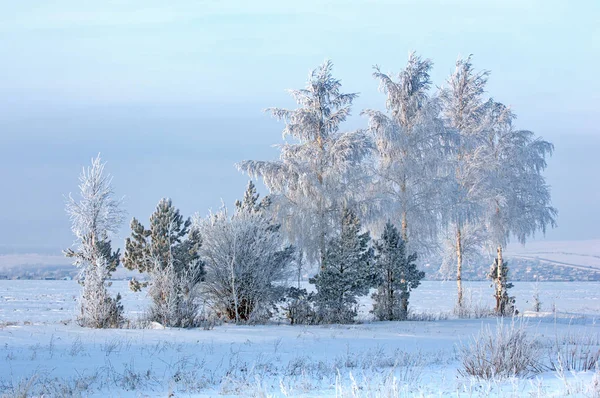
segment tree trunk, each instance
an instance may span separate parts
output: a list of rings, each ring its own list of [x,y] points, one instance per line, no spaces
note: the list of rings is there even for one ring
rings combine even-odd
[[[402,216],[401,226],[402,230],[402,238],[406,243],[408,239],[408,233],[407,228],[408,230],[407,220],[407,216],[406,211],[403,211]]]
[[[458,308],[462,308],[463,302],[462,276],[462,242],[461,231],[460,227],[457,227],[456,245],[457,253],[457,287],[458,291],[457,302]]]
[[[503,311],[501,307],[502,296],[503,290],[502,284],[503,280],[502,273],[503,264],[502,251],[502,246],[499,245],[497,248],[497,257],[496,290],[496,313],[501,314],[502,316]]]
[[[394,320],[394,316],[393,312],[394,306],[394,298],[393,281],[393,277],[392,273],[389,269],[388,272],[388,281],[387,279],[388,287],[388,292],[387,303],[388,317],[388,321],[390,321]]]

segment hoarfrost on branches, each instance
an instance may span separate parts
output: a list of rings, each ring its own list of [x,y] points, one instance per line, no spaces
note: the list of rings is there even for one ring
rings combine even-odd
[[[294,143],[287,142],[279,146],[281,152],[279,161],[243,161],[238,164],[238,168],[252,176],[261,177],[270,192],[274,211],[291,240],[304,250],[309,261],[314,261],[322,265],[326,242],[334,230],[343,206],[353,206],[358,209],[364,204],[363,190],[360,183],[365,178],[363,159],[372,151],[372,143],[367,134],[361,131],[339,133],[340,126],[350,113],[351,105],[357,94],[340,92],[341,82],[332,76],[332,63],[328,61],[310,73],[306,88],[298,90],[289,90],[299,106],[293,110],[274,108],[266,110],[284,123],[283,138],[290,137]]]
[[[290,274],[295,256],[293,247],[285,243],[278,224],[274,223],[271,216],[259,206],[253,184],[250,183],[243,202],[239,202],[232,216],[224,209],[204,219],[196,219],[196,223],[204,238],[201,250],[201,256],[206,268],[206,278],[202,286],[204,296],[215,312],[236,322],[261,322],[269,318],[276,302],[283,298],[284,284]]]
[[[375,171],[377,200],[384,215],[379,217],[380,222],[389,219],[401,227],[402,236],[410,248],[425,253],[431,252],[435,246],[438,232],[439,196],[439,170],[444,158],[444,148],[443,144],[444,130],[440,115],[441,110],[439,100],[429,97],[431,61],[411,53],[406,67],[398,76],[397,80],[381,71],[377,65],[373,75],[380,83],[380,89],[386,96],[386,113],[367,109],[361,113],[369,118],[369,132],[373,135],[376,148],[376,155]]]
[[[83,169],[80,179],[79,191],[80,195],[79,201],[69,194],[66,210],[72,222],[72,230],[77,239],[78,244],[76,250],[70,249],[65,250],[65,255],[74,259],[74,264],[80,269],[78,279],[82,286],[82,293],[79,301],[80,313],[77,321],[83,326],[96,328],[119,327],[123,320],[122,314],[123,308],[120,302],[120,296],[113,298],[109,296],[106,281],[119,263],[119,250],[112,252],[110,236],[116,232],[124,217],[124,213],[121,208],[122,200],[115,199],[111,183],[113,178],[103,172],[105,166],[99,155],[91,161],[91,167]]]

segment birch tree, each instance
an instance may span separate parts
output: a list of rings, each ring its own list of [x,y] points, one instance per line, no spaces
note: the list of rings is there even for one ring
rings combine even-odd
[[[432,62],[411,52],[405,69],[399,73],[396,80],[391,76],[381,72],[380,68],[376,66],[373,76],[380,82],[380,89],[386,96],[386,113],[369,109],[362,112],[369,118],[369,131],[373,134],[377,157],[375,173],[381,208],[385,209],[386,217],[393,219],[394,223],[401,226],[401,236],[411,249],[429,253],[437,240],[438,228],[439,170],[443,154],[442,141],[444,130],[440,115],[440,104],[438,98],[430,98],[429,91],[431,84],[430,73]]]
[[[452,245],[456,260],[457,300],[457,309],[461,309],[463,302],[462,275],[464,251],[463,240],[473,238],[463,236],[466,231],[477,231],[477,225],[482,221],[483,203],[486,194],[485,173],[488,166],[482,146],[482,137],[485,103],[483,97],[489,71],[474,72],[470,56],[465,59],[458,59],[454,73],[448,79],[446,85],[441,92],[445,125],[450,137],[447,141],[450,153],[445,162],[447,177],[443,192],[445,199],[443,217],[443,221],[453,238]]]
[[[253,177],[261,177],[271,194],[272,206],[289,238],[305,251],[308,260],[316,262],[322,267],[327,240],[334,230],[343,206],[360,201],[363,190],[358,183],[363,175],[361,162],[372,149],[372,144],[367,134],[361,131],[340,133],[340,127],[350,113],[352,101],[357,97],[357,93],[341,93],[341,82],[332,76],[332,62],[328,61],[311,72],[305,89],[289,91],[299,107],[295,109],[270,108],[266,111],[285,124],[282,137],[290,140],[279,146],[280,158],[276,161],[243,161],[236,166]]]
[[[503,296],[508,298],[505,287],[508,283],[504,280],[509,271],[501,271],[506,267],[503,258],[503,249],[513,235],[522,244],[538,231],[545,233],[548,227],[554,227],[557,210],[550,205],[551,200],[550,189],[542,174],[547,165],[546,157],[552,155],[554,145],[536,136],[532,131],[515,129],[514,125],[515,115],[510,109],[502,104],[489,100],[486,106],[486,124],[483,143],[488,164],[487,173],[488,198],[484,218],[488,242],[495,251],[497,256],[493,268],[496,272],[495,283],[496,313],[504,314]]]
[[[79,268],[78,281],[83,287],[79,303],[79,311],[78,322],[83,326],[96,328],[119,327],[122,321],[122,308],[119,295],[114,298],[109,296],[107,289],[107,280],[119,264],[119,250],[112,251],[110,237],[117,233],[118,229],[124,218],[124,212],[122,208],[122,199],[115,198],[112,186],[112,177],[104,171],[105,165],[99,155],[91,161],[91,167],[84,168],[79,178],[79,199],[75,198],[69,193],[66,207],[66,211],[71,220],[73,233],[77,239],[77,249],[65,249],[65,255],[73,259],[75,265]]]

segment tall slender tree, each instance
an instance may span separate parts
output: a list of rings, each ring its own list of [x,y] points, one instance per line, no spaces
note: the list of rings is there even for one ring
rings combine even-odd
[[[550,190],[542,174],[547,165],[546,157],[552,154],[553,148],[552,144],[538,137],[531,131],[515,129],[513,122],[516,117],[509,108],[500,103],[489,100],[486,106],[486,125],[483,144],[488,164],[486,180],[488,192],[484,217],[488,242],[496,252],[495,269],[497,273],[495,279],[496,312],[504,314],[502,301],[505,296],[504,286],[508,283],[504,280],[509,271],[501,272],[506,267],[503,258],[503,249],[508,243],[511,236],[515,236],[521,244],[538,231],[545,233],[548,226],[555,227],[557,210],[550,205]]]
[[[364,110],[363,114],[369,116],[369,131],[373,134],[376,150],[375,174],[381,201],[387,217],[392,213],[393,217],[401,227],[402,238],[412,248],[421,252],[429,252],[437,241],[439,204],[438,175],[444,148],[442,144],[444,129],[440,114],[440,104],[438,99],[428,96],[431,83],[430,74],[432,62],[411,52],[405,69],[399,73],[397,79],[381,72],[380,68],[376,66],[373,76],[380,82],[380,89],[386,96],[386,113],[374,110]]]
[[[441,92],[445,125],[450,138],[447,142],[450,153],[446,160],[447,177],[443,195],[446,200],[443,220],[454,237],[453,248],[456,260],[457,300],[457,308],[462,307],[463,301],[462,274],[464,255],[463,240],[470,238],[464,236],[465,232],[478,230],[474,227],[481,222],[483,203],[486,194],[485,173],[487,166],[485,153],[481,150],[485,111],[485,102],[483,98],[489,72],[474,72],[470,56],[465,59],[458,59],[454,73],[448,78],[446,87]]]
[[[260,176],[271,193],[272,206],[289,238],[305,250],[308,260],[317,262],[322,268],[326,247],[326,243],[336,226],[336,221],[344,205],[359,200],[363,190],[358,187],[361,176],[361,161],[372,150],[372,142],[363,131],[340,133],[340,127],[350,113],[352,101],[358,96],[354,93],[341,93],[341,82],[332,76],[332,63],[328,61],[310,73],[306,88],[299,90],[289,90],[299,106],[293,110],[274,108],[266,110],[284,123],[283,137],[293,140],[280,145],[281,154],[279,161],[244,161],[237,164],[238,168],[252,176]]]
[[[115,298],[110,297],[107,290],[107,280],[119,263],[119,250],[112,251],[110,237],[116,233],[123,220],[122,199],[115,199],[112,184],[112,177],[104,171],[105,165],[99,155],[91,161],[91,167],[84,168],[80,176],[79,192],[80,196],[78,200],[70,194],[67,201],[66,210],[72,222],[72,230],[77,239],[77,249],[65,249],[65,255],[74,259],[74,264],[80,269],[78,280],[83,286],[82,294],[79,302],[80,310],[78,321],[83,326],[98,328],[113,327],[118,327],[122,320],[122,308],[119,295]]]

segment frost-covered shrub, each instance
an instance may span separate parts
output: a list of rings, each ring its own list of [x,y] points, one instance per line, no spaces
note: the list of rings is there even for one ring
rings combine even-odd
[[[195,280],[193,268],[177,272],[174,266],[170,265],[164,268],[158,267],[151,273],[151,280],[148,286],[148,293],[152,300],[152,304],[148,313],[148,319],[159,323],[165,326],[176,327],[193,327],[198,325],[199,321],[198,317],[200,305],[199,292],[199,287]]]
[[[318,323],[352,323],[356,314],[357,296],[368,294],[369,289],[373,282],[371,263],[373,256],[373,252],[369,245],[370,237],[368,232],[361,233],[361,225],[355,214],[350,209],[343,209],[342,222],[340,236],[330,239],[321,269],[318,274],[309,280],[316,288],[315,301]]]
[[[574,333],[571,333],[557,338],[550,347],[548,353],[549,364],[551,369],[557,371],[592,371],[596,369],[600,369],[600,334]]]
[[[459,371],[462,375],[468,375],[486,379],[528,376],[534,374],[540,373],[544,368],[541,362],[541,348],[539,343],[527,334],[526,325],[522,323],[511,322],[507,327],[501,320],[493,331],[489,326],[483,327],[479,333],[468,343],[459,346],[459,353],[461,364]]]
[[[285,289],[281,284],[287,277],[295,257],[293,247],[285,244],[279,225],[275,224],[257,201],[258,196],[250,184],[243,202],[238,202],[234,215],[229,215],[226,209],[214,214],[203,220],[198,220],[198,226],[203,237],[203,244],[200,251],[202,259],[205,263],[206,275],[205,281],[202,285],[202,290],[208,303],[212,306],[213,310],[222,316],[237,322],[262,322],[270,317],[276,303],[283,298]]]
[[[314,306],[314,295],[307,292],[306,289],[302,289],[294,287],[290,287],[286,293],[283,308],[287,317],[292,325],[297,324],[313,324],[317,321]]]
[[[95,267],[89,267],[85,274],[85,278],[81,283],[83,286],[79,301],[80,305],[80,312],[77,318],[77,322],[81,326],[95,328],[116,328],[121,327],[124,321],[120,294],[113,298],[108,293],[107,287],[111,284],[106,282],[109,273],[104,259],[98,259]]]

